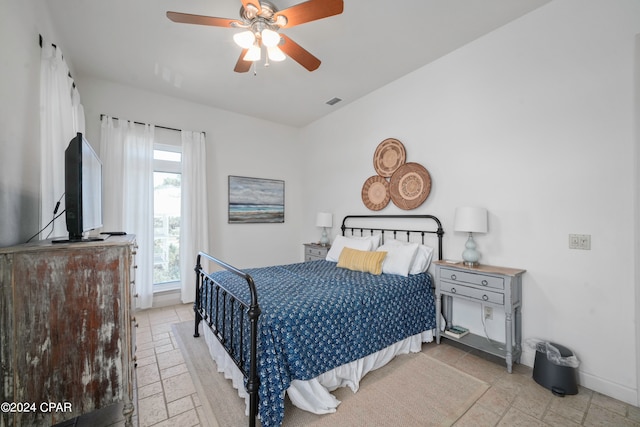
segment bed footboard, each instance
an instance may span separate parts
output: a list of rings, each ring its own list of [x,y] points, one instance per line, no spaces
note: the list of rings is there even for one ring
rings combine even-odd
[[[210,328],[246,379],[246,390],[250,397],[249,426],[254,427],[258,413],[258,393],[260,382],[257,370],[257,355],[258,321],[260,311],[255,284],[251,276],[201,251],[197,257],[195,269],[196,275],[196,299],[194,304],[195,320],[195,325],[194,337],[199,337],[199,324],[204,320],[206,325]],[[202,268],[203,259],[212,262],[226,270],[246,280],[250,293],[250,301],[243,300],[232,293]],[[245,318],[248,318],[250,331],[250,355],[245,354],[243,346],[245,325]],[[249,368],[247,372],[246,365],[247,356],[249,360]]]

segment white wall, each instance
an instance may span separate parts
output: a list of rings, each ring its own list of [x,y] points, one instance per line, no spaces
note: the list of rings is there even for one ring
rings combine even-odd
[[[52,36],[51,24],[44,12],[42,2],[34,0],[0,0],[0,179],[0,247],[23,242],[37,232],[40,226],[39,217],[40,158],[39,153],[39,101],[40,49],[37,36],[41,34],[47,39]],[[53,205],[49,211],[53,212]]]
[[[636,338],[629,325],[635,325],[634,214],[634,196],[637,191],[634,157],[634,42],[640,30],[640,2],[619,0],[615,2],[564,0],[553,2],[427,66],[343,108],[305,128],[302,136],[306,158],[304,187],[309,189],[303,220],[306,240],[315,239],[318,233],[311,218],[319,209],[333,212],[338,219],[349,213],[370,213],[361,202],[360,190],[365,180],[375,173],[372,163],[374,149],[384,138],[396,137],[406,145],[407,160],[421,163],[430,171],[433,186],[429,198],[414,213],[433,213],[441,219],[446,231],[444,257],[459,259],[466,235],[452,231],[453,212],[458,205],[486,206],[490,214],[488,234],[476,237],[483,263],[527,269],[523,282],[523,337],[555,341],[572,349],[581,362],[580,382],[587,387],[637,405]],[[479,307],[457,306],[459,321],[481,332]],[[591,234],[591,251],[568,250],[569,233]],[[504,336],[499,315],[487,326],[492,337]],[[527,348],[522,361],[532,366],[534,351]],[[391,205],[379,213],[404,213]]]
[[[210,253],[239,268],[298,262],[303,255],[299,234],[302,188],[299,183],[301,174],[300,157],[300,148],[297,140],[298,130],[264,121],[100,80],[89,78],[76,78],[85,110],[88,139],[94,144],[100,140],[100,113],[120,118],[180,129],[206,132],[208,175],[208,183],[210,191]],[[285,222],[281,224],[229,224],[227,211],[228,175],[234,175],[285,180]]]
[[[636,373],[638,388],[638,401],[637,406],[640,406],[640,324],[638,315],[640,311],[640,272],[640,257],[636,254],[640,254],[640,215],[637,215],[640,211],[640,118],[637,113],[640,112],[640,34],[636,35],[635,50],[635,67],[634,71],[635,93],[635,160],[635,173],[634,210],[635,216],[634,238],[635,244],[634,248],[635,270],[635,295],[636,343],[636,361],[637,369]]]

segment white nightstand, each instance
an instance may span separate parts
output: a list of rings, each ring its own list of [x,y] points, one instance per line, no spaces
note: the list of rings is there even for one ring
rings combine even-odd
[[[326,245],[324,246],[318,243],[304,243],[304,262],[309,261],[322,260],[326,259],[327,254],[330,248],[330,245]]]
[[[436,301],[436,311],[444,315],[447,323],[446,328],[451,327],[453,297],[479,303],[488,306],[500,307],[504,309],[505,315],[505,339],[504,348],[488,341],[486,337],[472,334],[468,334],[458,339],[440,333],[440,315],[436,316],[436,340],[439,344],[441,336],[505,359],[508,372],[511,373],[513,361],[518,362],[522,351],[521,318],[522,290],[522,275],[526,270],[484,265],[473,267],[467,267],[462,262],[454,264],[444,261],[435,261]],[[444,311],[441,303],[444,296]]]

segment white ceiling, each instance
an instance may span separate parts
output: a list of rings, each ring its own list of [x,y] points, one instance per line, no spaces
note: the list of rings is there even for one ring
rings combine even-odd
[[[393,2],[378,0],[345,0],[343,14],[281,30],[323,62],[318,70],[310,72],[289,58],[266,69],[262,63],[248,73],[240,74],[233,71],[241,49],[232,42],[235,29],[173,23],[165,16],[166,10],[234,19],[238,18],[241,2],[236,0],[56,0],[47,2],[59,40],[53,40],[70,60],[77,77],[95,77],[292,126],[303,126],[539,7],[551,0],[405,0]],[[281,10],[302,0],[271,0]],[[325,103],[335,96],[344,100],[333,107]]]

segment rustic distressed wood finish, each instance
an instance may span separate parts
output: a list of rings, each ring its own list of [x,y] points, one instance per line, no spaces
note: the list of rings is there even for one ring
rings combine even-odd
[[[125,420],[131,425],[134,393],[135,309],[134,268],[135,240],[133,236],[113,236],[102,242],[57,244],[46,241],[0,249],[0,327],[2,375],[2,402],[35,403],[36,412],[1,412],[0,425],[13,426],[48,426],[118,402],[123,401]],[[70,403],[71,411],[41,411],[41,402]]]

